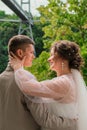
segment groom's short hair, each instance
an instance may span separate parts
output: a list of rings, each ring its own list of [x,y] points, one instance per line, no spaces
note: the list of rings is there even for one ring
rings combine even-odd
[[[9,40],[8,45],[8,53],[13,52],[15,54],[17,53],[15,52],[19,49],[22,49],[24,52],[28,46],[29,47],[30,44],[34,45],[34,41],[32,39],[25,35],[16,35],[14,36]]]

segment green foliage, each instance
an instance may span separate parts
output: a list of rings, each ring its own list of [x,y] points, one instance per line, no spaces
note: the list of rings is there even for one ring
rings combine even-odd
[[[85,38],[87,34],[87,32],[84,27],[86,24],[87,26],[87,2],[84,0],[68,0],[65,2],[60,1],[62,0],[55,0],[57,1],[52,0],[48,0],[48,2],[49,2],[47,6],[43,7],[42,6],[38,9],[41,13],[41,21],[43,25],[45,21],[46,22],[48,23],[47,26],[44,27],[43,30],[45,33],[44,37],[46,40],[46,38],[49,39],[47,44],[47,40],[46,41],[45,48],[48,48],[49,46],[49,40],[53,41],[53,42],[57,40],[64,39],[66,39],[74,41],[81,45],[83,45],[87,42],[87,38]],[[45,44],[45,39],[44,42]]]
[[[5,55],[1,55],[0,62],[0,73],[6,68],[8,60],[8,57]]]
[[[6,18],[6,15],[4,11],[0,11],[0,19],[4,18],[5,16]]]
[[[49,77],[49,80],[52,76],[53,78],[55,74],[49,70],[49,65],[47,61],[47,60],[49,57],[49,53],[45,51],[43,51],[39,57],[35,59],[31,68],[25,68],[34,74],[40,82],[40,80],[43,80],[48,79]]]
[[[35,43],[36,56],[38,57],[43,50],[43,41],[42,36],[43,38],[44,32],[42,30],[42,25],[39,19],[39,17],[34,17],[34,22],[35,20],[34,24],[33,28],[32,26],[33,35]]]
[[[7,47],[8,41],[12,36],[17,34],[18,32],[18,24],[17,23],[5,22],[0,22],[0,73],[6,68],[8,61],[8,56]],[[10,19],[12,17],[13,19],[13,16],[7,15],[4,13],[6,12],[0,11],[0,18],[4,18],[2,19],[6,18]],[[14,14],[14,19],[16,17]]]
[[[84,61],[84,67],[82,68],[83,72],[83,75],[86,83],[87,85],[87,45],[85,45],[81,47],[81,53],[83,57]]]
[[[85,0],[67,0],[64,2],[60,0],[48,0],[48,5],[46,6],[42,6],[38,8],[39,11],[41,15],[40,19],[42,24],[45,25],[42,29],[44,32],[43,40],[44,44],[44,48],[50,48],[50,47],[54,41],[65,39],[73,41],[80,45],[81,51],[81,53],[84,59],[85,63],[85,65],[83,69],[83,74],[86,82],[87,74],[87,1]]]

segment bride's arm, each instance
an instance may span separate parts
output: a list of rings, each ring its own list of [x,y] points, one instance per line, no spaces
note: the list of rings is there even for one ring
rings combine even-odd
[[[36,80],[32,78],[31,79],[32,75],[31,73],[27,73],[26,75],[26,71],[22,68],[21,68],[16,71],[15,72],[15,79],[18,85],[22,92],[23,91],[25,94],[33,96],[45,97],[49,98],[60,99],[64,97],[67,93],[69,89],[68,85],[69,86],[68,84],[67,86],[68,82],[65,87],[65,81],[63,80],[66,80],[62,77],[63,78],[56,78],[52,80],[48,80],[40,82],[36,81]]]

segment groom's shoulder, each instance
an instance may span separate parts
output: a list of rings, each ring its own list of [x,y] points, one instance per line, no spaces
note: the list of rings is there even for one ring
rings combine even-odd
[[[6,83],[4,82],[9,82],[13,79],[14,81],[14,71],[11,69],[7,67],[6,68],[0,75],[0,82]]]

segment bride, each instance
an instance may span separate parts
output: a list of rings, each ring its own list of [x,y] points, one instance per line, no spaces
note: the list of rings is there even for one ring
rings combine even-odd
[[[34,102],[43,102],[47,103],[47,105],[49,112],[53,112],[54,114],[58,116],[65,117],[78,120],[77,123],[77,130],[87,130],[87,100],[87,95],[86,86],[84,82],[83,78],[80,72],[80,69],[82,65],[82,59],[80,55],[80,51],[79,47],[76,43],[65,40],[61,40],[53,44],[53,45],[51,48],[50,57],[48,60],[50,64],[50,69],[56,72],[58,76],[50,80],[46,80],[39,82],[37,81],[31,73],[24,70],[22,66],[24,63],[26,56],[21,62],[12,52],[13,57],[10,57],[10,63],[13,68],[15,71],[15,79],[20,89],[27,95],[35,96],[38,97],[34,99],[28,98]]]

